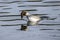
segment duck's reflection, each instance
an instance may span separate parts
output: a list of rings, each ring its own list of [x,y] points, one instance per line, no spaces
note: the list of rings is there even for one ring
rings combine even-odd
[[[27,25],[23,25],[22,23],[20,30],[25,31],[27,30]]]

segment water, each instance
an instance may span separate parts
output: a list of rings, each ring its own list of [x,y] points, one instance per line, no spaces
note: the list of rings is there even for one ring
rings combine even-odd
[[[32,0],[34,1],[30,0],[0,0],[0,40],[60,40],[60,17],[59,19],[60,15],[60,3],[59,2],[60,0]],[[28,30],[26,31],[16,30],[19,29],[20,29],[20,25],[23,24],[27,24],[27,21],[25,20],[21,20],[20,18],[20,14],[22,10],[27,10],[29,13],[34,14],[40,14],[42,16],[49,16],[51,18],[57,18],[53,20],[46,20],[46,19],[39,22],[39,25],[33,26],[28,26]]]

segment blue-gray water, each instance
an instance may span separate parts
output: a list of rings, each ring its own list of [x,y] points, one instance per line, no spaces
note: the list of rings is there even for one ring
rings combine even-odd
[[[60,40],[60,0],[0,0],[0,40]],[[25,20],[21,20],[20,18],[20,14],[22,10],[26,10],[31,14],[40,14],[42,16],[49,16],[51,18],[57,18],[53,20],[43,20],[38,23],[42,25],[30,26],[28,26],[28,31],[24,31],[26,32],[22,31],[16,29],[20,29],[20,25],[22,24],[26,24],[27,22]]]

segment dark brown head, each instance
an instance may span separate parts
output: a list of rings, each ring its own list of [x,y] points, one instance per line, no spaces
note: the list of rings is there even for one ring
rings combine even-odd
[[[21,13],[21,19],[23,19],[23,16],[27,16],[30,15],[28,12],[23,10]]]
[[[26,16],[30,15],[27,11],[23,10],[21,13],[22,16]]]
[[[22,16],[26,16],[26,11],[23,10],[21,13]]]

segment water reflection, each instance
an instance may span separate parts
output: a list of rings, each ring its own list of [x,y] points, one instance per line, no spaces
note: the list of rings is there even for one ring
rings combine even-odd
[[[44,0],[26,0],[28,1],[35,2],[40,2]]]

